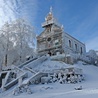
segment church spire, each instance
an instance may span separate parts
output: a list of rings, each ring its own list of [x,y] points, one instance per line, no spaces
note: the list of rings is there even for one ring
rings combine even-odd
[[[53,20],[53,18],[52,7],[50,7],[50,11],[46,17],[45,19],[46,21]]]
[[[43,24],[42,22],[42,27],[44,27],[48,25],[53,24],[55,23],[56,25],[56,20],[53,15],[53,9],[54,8],[50,7],[50,10],[48,14],[45,18],[45,22]]]
[[[50,8],[50,12],[52,15],[52,5]]]

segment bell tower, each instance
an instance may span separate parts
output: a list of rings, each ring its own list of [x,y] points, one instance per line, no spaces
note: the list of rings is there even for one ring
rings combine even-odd
[[[52,25],[57,23],[56,22],[56,21],[53,15],[52,8],[51,6],[50,9],[50,10],[48,14],[45,18],[45,22],[43,24],[42,22],[42,27],[48,30],[47,31],[47,32],[51,32]]]
[[[53,14],[52,11],[52,7],[50,7],[50,11],[46,17],[45,16],[45,21],[46,22],[42,23],[42,27],[46,27],[48,25],[53,24],[54,20]]]
[[[50,11],[49,12],[45,18],[45,22],[43,23],[42,24],[43,29],[44,28],[43,32],[37,37],[37,41],[38,53],[41,54],[45,54],[54,55],[59,51],[61,54],[62,52],[62,45],[61,47],[62,41],[62,26],[58,24],[58,23],[54,17],[52,9],[52,7],[50,7]]]

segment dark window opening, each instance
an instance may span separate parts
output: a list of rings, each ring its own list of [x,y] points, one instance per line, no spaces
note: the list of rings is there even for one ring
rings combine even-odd
[[[83,50],[81,46],[81,55],[83,52]]]
[[[69,47],[71,47],[71,41],[69,39]]]
[[[48,53],[50,57],[52,55],[50,51]]]
[[[77,44],[75,44],[75,48],[77,51]]]

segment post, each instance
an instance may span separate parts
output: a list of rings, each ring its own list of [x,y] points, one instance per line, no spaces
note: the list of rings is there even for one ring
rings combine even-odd
[[[1,87],[3,92],[4,90],[5,92],[5,87],[4,89],[5,83],[5,79],[2,79],[2,87]]]
[[[21,76],[18,80],[18,86],[21,86],[22,82],[22,78]]]

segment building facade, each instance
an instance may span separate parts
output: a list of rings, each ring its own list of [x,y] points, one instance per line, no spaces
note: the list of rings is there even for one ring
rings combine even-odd
[[[50,11],[47,16],[46,15],[45,21],[46,22],[42,23],[42,28],[43,26],[44,30],[38,37],[37,35],[37,46],[38,52],[40,55],[49,54],[51,57],[51,55],[55,55],[59,53],[59,54],[63,54],[64,53],[66,55],[71,53],[80,54],[85,54],[86,51],[85,44],[84,44],[75,38],[68,34],[69,33],[64,32],[63,27],[64,26],[59,25],[53,15],[52,10],[51,8]]]

